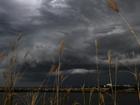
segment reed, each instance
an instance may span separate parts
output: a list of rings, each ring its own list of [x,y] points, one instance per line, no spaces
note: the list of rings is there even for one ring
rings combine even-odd
[[[138,77],[137,86],[138,93],[139,101],[140,103],[140,73],[138,73]]]
[[[60,43],[59,48],[59,55],[62,56],[64,51],[64,41],[63,39]]]
[[[98,59],[99,55],[98,57],[99,51],[99,44],[98,40],[95,40],[96,56],[96,65],[97,79],[97,87],[99,91],[98,94],[98,99],[99,105],[103,105],[104,104],[103,99],[103,97],[100,90],[101,90],[100,87],[100,77],[99,64],[99,57]]]
[[[88,104],[91,105],[93,93],[94,92],[94,88],[93,90],[92,88],[89,94],[89,100]]]
[[[139,40],[138,34],[135,32],[134,28],[131,25],[128,21],[125,16],[123,16],[121,12],[117,2],[115,0],[107,0],[108,7],[111,8],[113,12],[113,11],[117,13],[125,24],[126,24],[129,30],[131,33],[133,35],[138,45],[140,46],[140,41]],[[137,82],[137,85],[138,85],[138,91],[139,91],[139,80],[137,74],[136,75],[135,77]],[[140,95],[139,95],[139,92],[138,92],[139,100],[140,100]],[[137,73],[137,72],[136,72]]]
[[[112,11],[116,12],[127,26],[129,30],[134,37],[140,47],[140,42],[138,36],[138,35],[135,31],[133,27],[132,27],[130,23],[129,25],[129,23],[125,16],[124,17],[120,11],[118,4],[116,1],[117,0],[107,0],[108,7],[112,9]]]
[[[32,101],[31,100],[31,105],[36,105],[37,96],[35,95],[33,95],[31,99]]]
[[[136,81],[137,87],[137,92],[139,103],[140,101],[140,90],[139,85],[140,87],[139,81],[140,83],[139,78],[139,74],[135,63],[135,69],[134,76]]]
[[[0,61],[3,61],[7,56],[4,52],[0,52]]]
[[[118,58],[116,58],[115,65],[115,83],[114,96],[114,105],[117,105],[117,89],[116,84],[117,86],[117,80],[118,68]]]
[[[101,92],[99,96],[100,103],[99,101],[99,105],[105,105],[105,101],[104,96]]]
[[[100,77],[99,64],[98,56],[99,46],[98,40],[95,40],[95,44],[96,52],[96,67],[97,79],[97,86],[99,90],[100,88]]]
[[[64,50],[64,41],[63,39],[60,43],[59,47],[58,51],[59,49],[59,56],[58,61],[60,62],[58,62],[57,75],[57,85],[56,89],[57,87],[56,98],[56,105],[59,105],[60,104],[59,99],[59,90],[60,86],[59,88],[60,84],[60,72],[61,64],[61,60]]]
[[[81,88],[83,97],[83,105],[86,105],[86,95],[84,90],[85,88],[85,82]]]
[[[20,35],[16,38],[16,40],[11,47],[11,51],[13,52],[13,56],[10,59],[8,67],[3,76],[4,76],[5,80],[5,88],[7,93],[5,99],[4,105],[12,105],[13,97],[15,95],[11,90],[15,85],[20,76],[17,76],[20,74],[16,73],[13,73],[12,70],[14,70],[16,66],[17,62],[17,50],[19,42],[22,38],[22,34],[18,34]],[[50,68],[50,73],[57,73],[57,78],[56,76],[57,81],[56,86],[56,97],[54,97],[50,98],[50,105],[62,105],[61,101],[60,100],[60,93],[59,95],[60,89],[61,81],[64,81],[65,79],[64,75],[60,75],[60,70],[62,62],[62,58],[64,51],[64,40],[62,40],[59,45],[58,58],[58,64],[52,66],[51,70]],[[102,89],[100,85],[100,78],[99,59],[99,44],[98,40],[95,40],[96,56],[96,63],[97,81],[97,88],[95,89],[98,93],[99,105],[105,105],[105,97],[103,93],[102,92],[101,93]],[[108,57],[109,72],[108,70],[109,77],[109,81],[112,95],[114,94],[113,99],[114,97],[114,105],[117,105],[117,86],[116,88],[117,82],[117,74],[118,66],[117,61],[116,59],[115,70],[115,89],[113,92],[113,88],[112,83],[113,85],[112,78],[111,68],[112,62],[112,55],[111,51],[108,51],[107,57]],[[140,45],[140,43],[138,39],[138,35],[137,34],[127,20],[120,12],[120,10],[116,0],[107,0],[108,5],[112,10],[118,14],[128,27],[130,31],[135,38],[138,44]],[[37,105],[40,91],[39,93],[39,91],[36,93],[30,93],[30,98],[28,101],[27,105]],[[140,101],[140,92],[139,85],[140,75],[135,66],[135,76],[137,83],[137,90],[139,99]],[[85,85],[81,88],[84,99],[84,105],[86,105],[85,89]],[[87,91],[90,91],[89,105],[91,105],[92,95],[94,93],[94,89],[90,90]],[[0,53],[0,61],[4,59],[7,55],[3,54],[5,53]],[[42,105],[44,105],[46,104],[45,100],[45,96],[44,94],[42,101]],[[76,101],[72,104],[75,105],[79,105],[81,104]],[[71,90],[72,89],[67,89],[67,93],[69,94]],[[26,53],[25,57],[25,59],[27,55]],[[103,91],[105,91],[104,89]]]
[[[119,8],[117,3],[116,0],[107,0],[108,5],[113,11],[118,13],[119,12]]]
[[[12,88],[14,87],[18,79],[19,80],[21,78],[20,75],[21,77],[20,73],[16,72],[12,72],[15,70],[16,70],[17,62],[17,51],[19,43],[22,37],[22,36],[23,35],[19,34],[16,39],[13,43],[11,47],[10,46],[12,54],[11,58],[10,56],[7,56],[7,58],[10,57],[9,63],[8,64],[3,74],[3,75],[5,82],[4,81],[5,85],[6,93],[5,98],[4,105],[12,105],[13,101],[13,96],[16,94],[12,92],[11,89]]]
[[[112,53],[111,50],[109,50],[107,56],[108,56],[108,65],[109,65],[108,75],[109,74],[109,84],[110,84],[110,88],[111,88],[111,94],[112,94],[112,98],[114,103],[114,105],[116,104],[115,98],[117,98],[115,97],[114,91],[112,86],[113,86],[113,82],[112,82],[112,71],[111,71],[111,66],[112,66]],[[115,70],[115,73],[116,73],[116,70]],[[115,80],[116,80],[116,77],[115,77]],[[116,69],[118,69],[116,68]],[[116,76],[116,75],[115,76]]]
[[[108,57],[108,62],[109,68],[108,72],[109,76],[109,82],[111,85],[111,89],[113,94],[112,83],[112,75],[111,71],[112,59],[112,55],[111,50],[109,50],[107,55]]]

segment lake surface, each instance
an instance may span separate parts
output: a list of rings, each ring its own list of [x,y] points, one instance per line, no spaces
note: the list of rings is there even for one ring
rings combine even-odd
[[[49,87],[53,87],[55,83],[56,76],[48,76],[45,74],[44,74],[37,72],[28,72],[28,75],[26,72],[22,79],[17,82],[16,86],[24,87],[45,86]],[[63,75],[67,77],[66,78],[61,84],[62,87],[93,87],[97,85],[96,78],[96,73],[87,73],[85,74],[81,74]],[[65,97],[67,98],[62,101],[63,103],[63,105],[72,105],[72,103],[77,103],[77,105],[98,105],[98,96],[97,94],[93,94],[91,98],[89,94],[74,93],[70,93],[66,96],[68,97],[65,96],[65,94],[60,94],[61,98],[63,98]],[[117,101],[118,105],[139,105],[140,103],[139,103],[137,94],[127,93],[125,94],[117,94]],[[136,84],[135,79],[132,74],[125,72],[119,72],[117,78],[117,84],[120,85],[134,85]],[[21,100],[21,99],[23,100],[27,98],[28,102],[32,101],[31,100],[31,97],[29,93],[28,92],[28,98],[26,93],[26,95],[22,93],[18,93],[18,97],[15,97],[15,101],[20,103],[20,105],[24,105]],[[108,77],[108,73],[107,71],[103,71],[101,72],[100,73],[100,84],[103,85],[107,84],[109,79]],[[113,105],[112,97],[110,94],[106,94],[104,95],[105,101],[105,105]],[[46,93],[45,101],[49,104],[50,100],[54,100],[54,95],[49,93]],[[36,105],[41,105],[41,100],[39,97],[37,100],[38,104]],[[114,73],[112,73],[112,78],[114,84]],[[90,103],[89,101],[90,97],[91,99]],[[40,96],[42,96],[41,94]],[[0,99],[2,99],[1,97]],[[2,82],[1,83],[2,85]]]

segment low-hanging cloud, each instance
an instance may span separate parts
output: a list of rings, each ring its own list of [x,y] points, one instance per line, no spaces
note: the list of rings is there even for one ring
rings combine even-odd
[[[134,51],[138,52],[137,47],[135,40],[131,35],[128,30],[126,26],[121,19],[117,14],[112,12],[107,6],[105,0],[76,0],[78,1],[72,0],[41,0],[38,4],[31,5],[27,1],[17,0],[0,0],[0,32],[2,33],[1,38],[5,42],[0,42],[1,50],[8,47],[6,41],[11,39],[14,40],[15,34],[19,32],[23,33],[23,40],[19,49],[18,50],[19,61],[24,63],[24,55],[28,52],[27,60],[31,61],[35,60],[38,62],[55,60],[57,57],[57,51],[60,41],[63,40],[65,41],[64,57],[69,58],[68,62],[73,60],[73,58],[83,60],[83,62],[90,62],[95,60],[95,47],[94,42],[97,38],[101,44],[100,53],[101,58],[105,59],[107,51],[110,49],[117,53],[124,53]],[[123,15],[128,16],[127,18],[133,26],[139,33],[139,13],[138,15],[139,10],[139,6],[140,2],[137,0],[131,1],[133,0],[123,0],[125,1],[118,0],[119,5],[122,11]],[[64,58],[65,62],[68,60]]]

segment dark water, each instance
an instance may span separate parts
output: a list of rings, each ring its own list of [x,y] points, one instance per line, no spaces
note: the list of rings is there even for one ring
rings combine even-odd
[[[74,93],[71,93],[67,94],[60,94],[61,100],[60,98],[61,105],[74,105],[75,102],[75,105],[98,105],[98,94],[92,94],[92,96],[89,95],[91,94]],[[50,87],[54,86],[55,82],[55,76],[48,76],[36,72],[34,73],[28,73],[28,76],[31,78],[27,78],[27,74],[25,79],[23,76],[23,79],[19,80],[16,85],[17,86],[27,87],[42,86],[46,86]],[[67,78],[61,84],[62,87],[83,87],[81,86],[88,87],[92,87],[96,86],[96,74],[86,73],[88,74],[76,74],[67,76]],[[127,93],[125,94],[117,94],[117,105],[140,105],[140,101],[139,103],[137,94]],[[123,72],[119,72],[117,78],[117,84],[120,85],[135,85],[136,83],[134,76],[130,73]],[[30,97],[33,96],[29,93],[25,94],[21,93],[18,93],[16,97],[15,95],[13,102],[15,103],[19,103],[16,105],[26,105],[30,103],[31,103],[32,98]],[[109,79],[108,76],[108,72],[106,71],[100,73],[100,84],[103,85],[107,84]],[[52,105],[49,103],[57,101],[56,100],[55,97],[55,94],[45,93],[45,98],[44,98],[47,104],[45,105]],[[112,96],[109,94],[104,94],[105,105],[113,105],[113,103]],[[43,100],[42,95],[44,94],[40,94],[37,100],[36,105],[42,105]],[[2,103],[3,102],[2,95],[3,97],[2,93],[0,98],[1,104],[0,105],[4,105]],[[114,74],[112,74],[113,84],[114,82]],[[33,77],[35,78],[32,78]],[[42,82],[43,81],[45,82]],[[44,85],[41,85],[42,84]]]
[[[73,105],[75,104],[73,103],[78,103],[74,105],[99,105],[98,104],[98,97],[97,99],[98,95],[97,94],[93,94],[91,98],[90,95],[91,94],[83,94],[79,93],[73,94],[75,93],[72,93],[68,94],[60,94],[60,100],[59,100],[61,104],[59,105]],[[121,94],[117,95],[117,105],[140,105],[139,100],[138,102],[138,98],[136,94]],[[30,95],[29,93],[25,95],[26,94],[19,93],[18,95],[14,97],[13,104],[14,105],[15,105],[16,102],[17,104],[18,105],[31,105],[32,96],[30,92]],[[53,94],[45,93],[46,97],[44,99],[43,95],[45,94],[42,94],[38,95],[38,97],[36,101],[36,105],[42,105],[44,101],[46,104],[44,105],[51,105],[51,103],[56,102],[55,95]],[[104,95],[105,105],[113,105],[113,103],[112,96],[110,94],[106,94]],[[0,100],[1,105],[3,105],[2,97],[1,95]]]

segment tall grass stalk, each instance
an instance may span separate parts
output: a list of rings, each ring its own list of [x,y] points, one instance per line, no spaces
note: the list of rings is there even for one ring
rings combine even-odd
[[[140,42],[138,36],[138,35],[135,31],[133,27],[132,28],[131,24],[129,24],[128,20],[124,17],[120,11],[118,4],[116,1],[117,0],[107,0],[108,5],[112,10],[118,14],[127,26],[130,31],[136,40],[139,46],[140,46]]]
[[[129,24],[128,20],[124,17],[120,11],[119,7],[116,1],[117,0],[107,0],[108,5],[112,10],[118,14],[127,26],[129,30],[134,37],[140,47],[140,43],[138,35],[135,31],[134,28],[130,25],[132,24]],[[139,102],[140,100],[139,87],[139,77],[136,71],[135,78],[136,76],[137,86],[138,92]]]
[[[89,96],[89,100],[88,104],[91,105],[93,94],[94,90],[92,89],[90,92]]]
[[[63,39],[60,43],[59,50],[59,57],[58,61],[59,59],[58,63],[57,74],[57,85],[56,89],[57,87],[56,98],[56,105],[59,105],[61,103],[59,101],[60,97],[59,99],[59,95],[60,81],[60,73],[61,63],[61,59],[63,54],[64,48],[64,41]]]
[[[127,25],[129,30],[132,34],[136,40],[139,46],[140,46],[140,42],[138,36],[138,35],[135,31],[134,29],[130,24],[126,18],[119,12],[118,14],[126,24]]]
[[[100,102],[99,100],[99,105],[105,105],[105,102],[104,95],[100,92],[99,98]]]
[[[86,105],[86,95],[84,90],[85,86],[85,82],[81,88],[82,89],[83,101],[84,102],[83,105]]]
[[[108,72],[109,76],[109,82],[111,90],[111,93],[113,97],[113,100],[115,103],[114,98],[114,93],[112,85],[113,85],[112,78],[111,65],[112,67],[112,55],[111,50],[109,50],[107,55],[108,57],[108,62],[109,68]]]
[[[99,49],[99,45],[98,40],[95,40],[96,53],[96,67],[97,79],[97,86],[100,91],[100,77],[99,64],[98,53]]]
[[[35,95],[34,92],[31,98],[31,104],[29,105],[36,105],[37,97],[38,99],[38,94],[36,93]]]
[[[12,54],[12,56],[7,56],[7,58],[10,57],[10,59],[7,67],[3,74],[3,75],[5,82],[6,93],[5,98],[4,105],[12,105],[13,101],[13,97],[14,93],[10,90],[15,86],[15,84],[19,78],[20,77],[19,73],[16,72],[16,73],[12,71],[16,70],[17,62],[17,51],[19,43],[22,37],[22,36],[23,35],[19,34],[16,39],[13,43],[12,46],[10,46]]]
[[[110,51],[109,49],[108,53],[107,57],[108,55],[108,59],[109,71],[108,70],[109,78],[109,82],[111,85],[111,90],[113,94],[112,83],[112,77],[111,68],[112,62],[112,58],[111,49]]]
[[[97,77],[97,81],[98,95],[98,99],[99,105],[104,105],[103,96],[101,93],[100,86],[100,77],[99,64],[99,60],[98,56],[99,50],[99,44],[98,40],[95,40],[96,56],[96,67]]]
[[[139,89],[140,85],[140,73],[138,73],[138,77],[137,86],[138,93],[139,101],[140,103],[140,87]]]
[[[114,105],[117,105],[117,87],[116,89],[117,83],[117,79],[118,67],[118,58],[116,58],[115,67],[115,84],[114,97]]]
[[[138,99],[140,103],[140,92],[139,85],[140,87],[139,80],[139,74],[135,63],[135,71],[134,75],[136,80],[137,85],[137,89]]]

